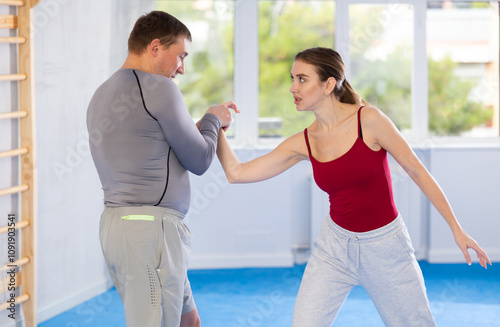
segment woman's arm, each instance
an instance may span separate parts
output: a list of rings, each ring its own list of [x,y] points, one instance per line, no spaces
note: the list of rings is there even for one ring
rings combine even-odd
[[[229,144],[224,133],[220,130],[218,141],[217,154],[224,170],[227,178],[230,183],[248,183],[262,181],[273,177],[283,172],[300,161],[308,158],[303,133],[296,134],[288,138],[277,147],[269,153],[265,155],[245,163],[241,163],[232,149]]]
[[[463,253],[468,264],[471,264],[471,259],[467,249],[471,248],[475,250],[480,261],[481,266],[487,268],[487,263],[492,264],[487,255],[477,243],[463,229],[456,218],[448,201],[444,193],[436,181],[428,171],[416,155],[390,119],[379,110],[375,108],[365,108],[369,110],[363,109],[363,130],[367,132],[376,144],[388,151],[403,168],[422,191],[445,220],[449,226],[453,234],[457,244]]]

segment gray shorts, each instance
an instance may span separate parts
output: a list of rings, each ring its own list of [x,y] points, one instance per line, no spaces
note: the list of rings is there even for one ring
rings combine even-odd
[[[372,231],[361,233],[350,232],[337,225],[328,217],[323,222],[320,235],[314,244],[314,248],[305,270],[294,308],[293,327],[330,327],[335,319],[343,303],[354,286],[360,285],[367,291],[386,326],[401,327],[425,327],[436,326],[430,308],[422,274],[414,253],[407,230],[402,219],[399,215],[395,220],[387,225]]]
[[[191,247],[191,233],[182,220],[184,215],[172,209],[148,206],[140,207],[106,207],[101,217],[100,226],[100,240],[107,267],[114,284],[124,304],[126,323],[127,327],[138,327],[179,326],[181,315],[190,312],[196,308],[187,276],[188,259]]]

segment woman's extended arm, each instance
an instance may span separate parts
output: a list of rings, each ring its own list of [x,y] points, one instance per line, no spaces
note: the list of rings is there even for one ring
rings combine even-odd
[[[383,148],[388,151],[403,168],[431,202],[448,224],[452,232],[457,244],[463,253],[468,265],[472,262],[467,250],[471,248],[475,250],[480,261],[481,266],[487,268],[487,263],[492,264],[487,255],[477,243],[463,229],[456,218],[448,201],[444,193],[438,184],[419,159],[389,118],[377,109],[371,108],[368,110],[362,110],[364,115],[363,120],[366,124],[366,129],[373,136],[375,141]]]
[[[245,163],[241,163],[229,144],[224,133],[221,130],[219,134],[217,152],[217,154],[224,170],[227,178],[230,183],[247,183],[256,182],[268,179],[277,175],[283,172],[300,161],[308,158],[303,133],[298,133],[288,138],[277,147],[269,153]]]

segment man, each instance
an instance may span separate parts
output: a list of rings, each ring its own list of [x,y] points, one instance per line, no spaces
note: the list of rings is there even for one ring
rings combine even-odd
[[[210,107],[203,118],[195,125],[186,109],[179,89],[172,81],[178,74],[184,74],[184,60],[187,56],[191,35],[186,26],[174,17],[164,12],[154,11],[139,18],[130,35],[128,43],[129,53],[124,65],[97,89],[89,105],[87,117],[91,151],[103,188],[105,209],[101,217],[100,228],[100,241],[110,275],[124,304],[127,327],[155,327],[200,326],[200,321],[187,276],[187,261],[190,250],[191,233],[182,221],[189,207],[190,195],[189,172],[201,175],[208,169],[216,152],[218,133],[221,128],[227,128],[231,121],[230,107],[237,111],[236,106],[231,102],[222,105]]]

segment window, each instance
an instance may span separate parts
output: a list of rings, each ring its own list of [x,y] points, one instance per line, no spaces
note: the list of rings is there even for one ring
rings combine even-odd
[[[334,1],[259,1],[259,137],[287,137],[302,130],[313,122],[315,116],[309,112],[297,112],[291,94],[289,90],[291,86],[290,72],[294,57],[297,53],[308,48],[320,46],[334,48]]]
[[[158,0],[158,9],[167,11],[182,20],[191,30],[194,37],[187,63],[187,73],[179,78],[179,84],[192,115],[198,119],[208,106],[234,98],[243,112],[235,118],[234,131],[235,141],[242,146],[251,145],[260,138],[262,144],[276,143],[268,137],[287,137],[307,127],[314,119],[313,114],[296,112],[289,90],[291,85],[289,73],[296,53],[306,48],[318,46],[332,47],[341,54],[346,64],[347,78],[362,97],[385,112],[409,139],[417,141],[436,136],[499,137],[499,10],[497,1],[350,0],[190,0],[180,1]]]
[[[367,4],[358,4],[349,6],[349,13],[350,25],[349,34],[351,80],[353,87],[360,96],[371,104],[377,107],[390,117],[397,127],[402,131],[411,130],[412,126],[412,77],[413,35],[413,6],[406,4],[374,5]]]
[[[427,46],[429,65],[429,132],[434,135],[489,136],[499,136],[499,130],[499,78],[499,20],[498,3],[450,2],[429,2],[427,13]]]

